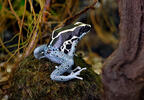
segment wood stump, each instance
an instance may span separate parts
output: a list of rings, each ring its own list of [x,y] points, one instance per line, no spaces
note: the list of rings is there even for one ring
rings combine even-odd
[[[120,40],[118,48],[114,51],[114,52],[106,61],[104,65],[102,75],[102,79],[104,91],[103,100],[140,100],[144,99],[142,95],[143,94],[144,96],[144,0],[118,0],[119,11],[120,17],[120,26],[119,24],[120,32]]]

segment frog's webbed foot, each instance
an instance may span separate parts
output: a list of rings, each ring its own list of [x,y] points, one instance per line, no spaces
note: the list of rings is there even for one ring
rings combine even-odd
[[[83,80],[83,78],[78,76],[79,74],[80,76],[80,72],[84,70],[86,70],[86,68],[82,68],[78,66],[78,67],[73,70],[69,76],[75,78],[82,80]],[[76,70],[77,70],[79,71],[73,72]],[[78,70],[78,69],[79,69],[80,70]]]

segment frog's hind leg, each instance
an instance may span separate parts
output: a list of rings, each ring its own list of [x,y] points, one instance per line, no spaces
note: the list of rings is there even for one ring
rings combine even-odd
[[[80,75],[80,72],[84,70],[86,70],[86,68],[83,68],[79,70],[76,72],[72,72],[68,75],[66,76],[62,75],[69,70],[73,64],[73,61],[69,61],[67,62],[62,64],[56,69],[51,73],[50,77],[52,80],[59,81],[69,81],[69,80],[77,78],[78,79],[82,79],[80,80],[84,79],[76,75]]]

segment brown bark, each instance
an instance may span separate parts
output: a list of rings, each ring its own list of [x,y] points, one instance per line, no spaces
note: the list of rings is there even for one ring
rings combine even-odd
[[[144,0],[118,0],[119,11],[120,15],[120,27],[119,25],[120,31],[120,40],[118,48],[115,51],[107,60],[104,65],[102,76],[102,79],[104,90],[103,100],[142,100],[141,94],[142,95],[143,94],[144,96],[144,93],[141,93],[144,89]]]

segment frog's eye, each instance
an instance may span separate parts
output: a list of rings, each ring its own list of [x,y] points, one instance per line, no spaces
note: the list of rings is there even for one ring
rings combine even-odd
[[[44,55],[44,52],[43,51],[39,54]]]
[[[44,52],[41,52],[41,54],[44,54]]]

